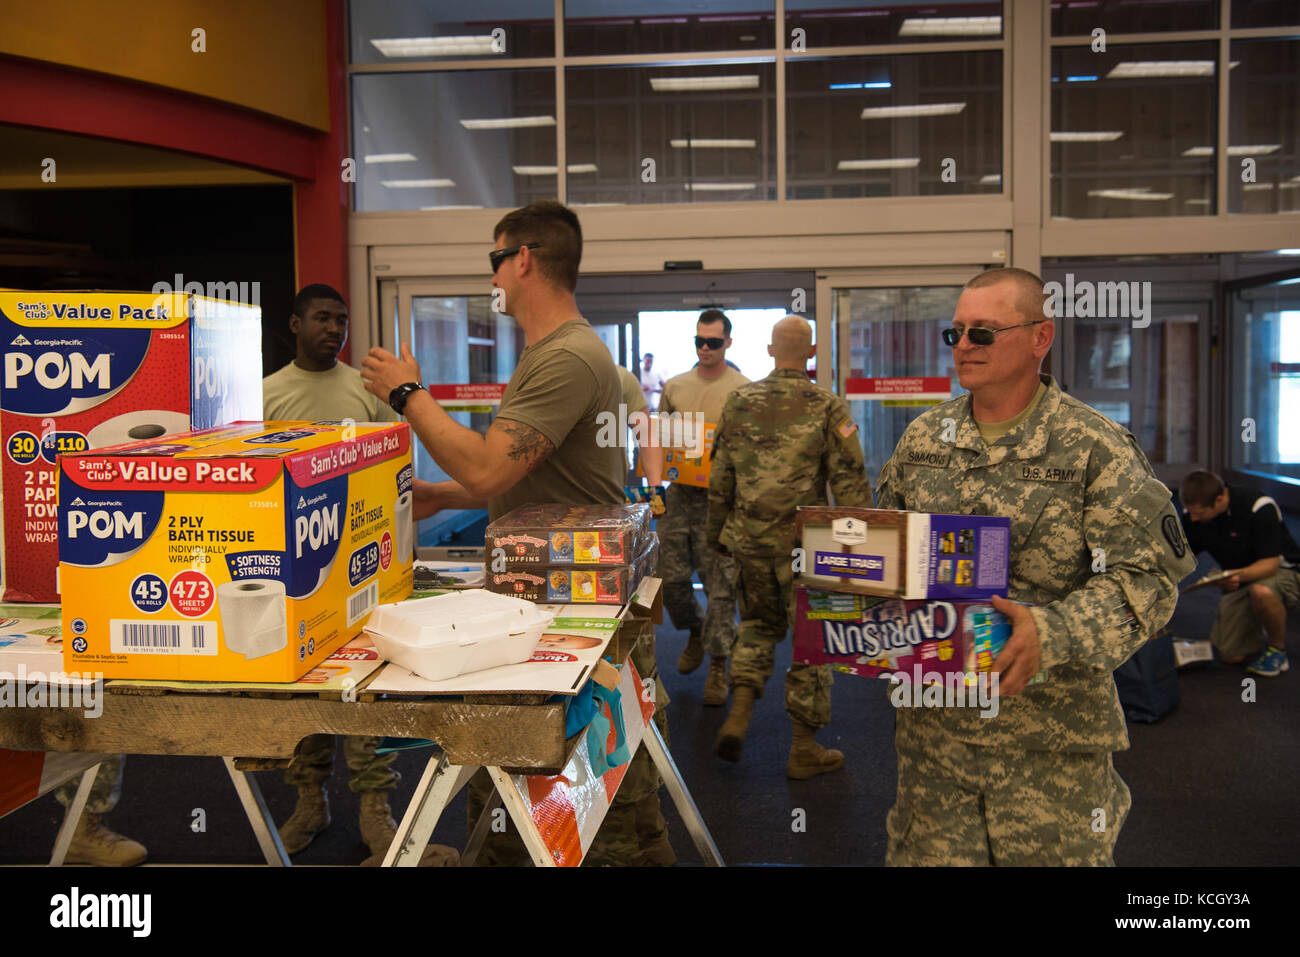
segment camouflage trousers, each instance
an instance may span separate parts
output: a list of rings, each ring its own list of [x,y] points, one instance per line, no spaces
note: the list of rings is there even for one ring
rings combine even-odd
[[[911,731],[901,720],[896,733],[898,787],[896,803],[887,816],[888,847],[885,862],[891,866],[1036,866],[1113,866],[1113,849],[1131,804],[1129,789],[1115,770],[1110,753],[1026,751],[970,745],[930,731]]]
[[[343,749],[349,771],[349,789],[355,793],[389,790],[400,781],[400,775],[390,768],[397,754],[376,755],[375,751],[382,739],[374,736],[343,736]],[[285,771],[284,782],[295,787],[318,787],[324,784],[332,773],[335,750],[335,737],[327,734],[313,734],[303,739],[296,748],[293,764]]]
[[[760,696],[774,669],[775,646],[784,639],[793,622],[794,598],[791,559],[789,552],[774,554],[736,551],[734,555],[741,622],[730,665],[730,683],[733,688],[741,685],[756,688]],[[818,729],[830,721],[831,670],[826,666],[812,666],[794,663],[785,676],[785,708],[791,718]]]
[[[124,755],[109,755],[101,762],[85,807],[85,812],[98,815],[108,814],[119,803],[125,757]],[[76,791],[80,783],[80,775],[67,782],[56,789],[56,797],[60,804],[66,807],[70,806],[75,797]]]
[[[659,576],[663,581],[664,601],[673,625],[678,630],[701,629],[704,649],[711,656],[728,657],[736,639],[734,569],[731,560],[714,552],[707,543],[708,489],[672,484],[665,494],[666,514],[657,522],[660,541]],[[692,585],[692,575],[697,569],[708,603],[702,619]]]
[[[659,795],[661,779],[645,747],[641,745],[636,752],[591,846],[584,857],[583,866],[639,866],[645,863],[641,848],[649,848],[666,839],[667,825],[660,810]],[[523,866],[532,863],[513,823],[507,816],[504,831],[490,830],[475,862],[476,866]],[[641,638],[631,656],[640,676],[655,678],[656,698],[655,723],[667,745],[669,737],[667,710],[670,698],[657,676],[653,623],[644,622]],[[480,770],[471,780],[468,790],[468,816],[471,835],[494,788],[486,770]]]

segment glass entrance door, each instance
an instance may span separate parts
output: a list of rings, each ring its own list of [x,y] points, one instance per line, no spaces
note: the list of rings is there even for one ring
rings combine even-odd
[[[407,344],[419,364],[424,383],[429,386],[504,385],[509,379],[525,344],[523,332],[511,317],[492,311],[490,292],[466,292],[484,287],[481,280],[468,279],[463,282],[452,280],[396,282],[396,295],[391,298],[397,313],[383,321],[384,347],[396,352],[399,344]],[[448,510],[421,523],[417,544],[424,546],[466,545],[481,548],[487,515],[486,510]],[[443,402],[454,421],[485,434],[497,409],[490,394],[454,406]],[[450,478],[413,435],[413,460],[416,477],[432,482],[446,481]]]
[[[981,270],[977,266],[887,272],[818,276],[818,304],[825,303],[836,333],[835,391],[846,399],[862,439],[867,475],[874,491],[881,471],[910,421],[929,408],[961,392],[953,367],[952,350],[942,342],[941,331],[949,326],[964,282]]]

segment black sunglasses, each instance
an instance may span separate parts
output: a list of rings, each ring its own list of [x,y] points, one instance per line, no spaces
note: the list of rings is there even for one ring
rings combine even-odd
[[[961,340],[963,333],[968,337],[972,345],[979,346],[987,346],[993,343],[997,334],[1014,329],[1047,321],[1047,319],[1031,321],[1015,325],[999,328],[973,327],[964,330],[954,327],[944,329],[941,334],[944,343],[951,347],[955,347]]]
[[[493,250],[489,252],[489,256],[491,264],[492,272],[494,275],[505,260],[510,257],[518,253],[522,248],[536,249],[541,247],[542,243],[527,243],[504,248],[499,250]]]
[[[704,348],[706,346],[711,350],[715,351],[722,348],[726,340],[720,337],[704,337],[696,336],[694,340],[696,349]]]

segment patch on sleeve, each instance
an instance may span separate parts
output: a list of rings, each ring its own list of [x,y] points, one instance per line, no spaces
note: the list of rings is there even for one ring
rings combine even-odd
[[[857,426],[852,420],[848,420],[840,426],[839,426],[837,430],[840,435],[846,439],[857,431]]]
[[[1177,558],[1182,558],[1186,552],[1186,544],[1183,538],[1180,522],[1174,515],[1166,514],[1162,521],[1162,530],[1163,534]]]

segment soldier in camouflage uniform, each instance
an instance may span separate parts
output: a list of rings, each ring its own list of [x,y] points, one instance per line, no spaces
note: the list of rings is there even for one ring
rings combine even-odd
[[[735,570],[730,557],[711,550],[705,537],[709,498],[707,489],[673,482],[665,496],[666,514],[657,522],[661,545],[660,572],[663,579],[664,601],[674,628],[689,630],[688,641],[677,662],[679,673],[690,674],[700,666],[706,652],[710,658],[710,668],[700,700],[704,706],[722,706],[726,703],[728,658],[735,640]],[[726,362],[725,353],[731,342],[731,320],[719,309],[706,309],[699,315],[695,339],[698,362],[694,368],[669,380],[662,391],[659,416],[685,415],[702,416],[702,422],[716,426],[729,393],[750,381]],[[692,576],[697,569],[708,600],[703,618],[693,591]]]
[[[862,448],[847,406],[835,395],[810,381],[804,369],[814,352],[808,321],[789,315],[774,326],[768,352],[775,358],[775,370],[765,379],[736,389],[727,401],[717,432],[709,492],[708,539],[711,547],[733,554],[736,564],[741,623],[731,663],[732,709],[714,745],[719,757],[737,762],[753,706],[773,670],[775,645],[784,639],[793,615],[793,555],[796,509],[802,505],[825,505],[828,480],[838,505],[870,507],[871,491],[865,474]],[[793,726],[793,740],[786,771],[791,778],[804,779],[842,767],[843,754],[818,746],[813,733],[830,722],[830,668],[793,664],[785,677],[785,704]]]
[[[970,392],[924,413],[909,425],[881,474],[876,507],[946,513],[999,515],[1011,518],[1009,598],[991,602],[1012,622],[1012,635],[992,667],[999,677],[1000,710],[987,719],[975,708],[901,708],[897,715],[898,793],[887,822],[887,864],[1110,865],[1116,839],[1130,805],[1130,792],[1113,768],[1111,753],[1129,746],[1112,673],[1171,617],[1177,598],[1177,582],[1194,566],[1170,498],[1130,433],[1069,395],[1037,370],[1054,337],[1054,325],[1045,317],[1042,280],[1023,270],[998,268],[971,279],[958,302],[951,339],[960,383]],[[1042,670],[1046,680],[1027,685]]]
[[[122,755],[106,756],[100,765],[82,814],[65,857],[65,864],[91,864],[99,866],[133,866],[144,862],[147,856],[146,848],[142,844],[116,833],[101,823],[100,817],[112,811],[117,805],[120,798],[124,759]],[[66,808],[72,804],[80,781],[80,775],[56,789],[56,799]]]

